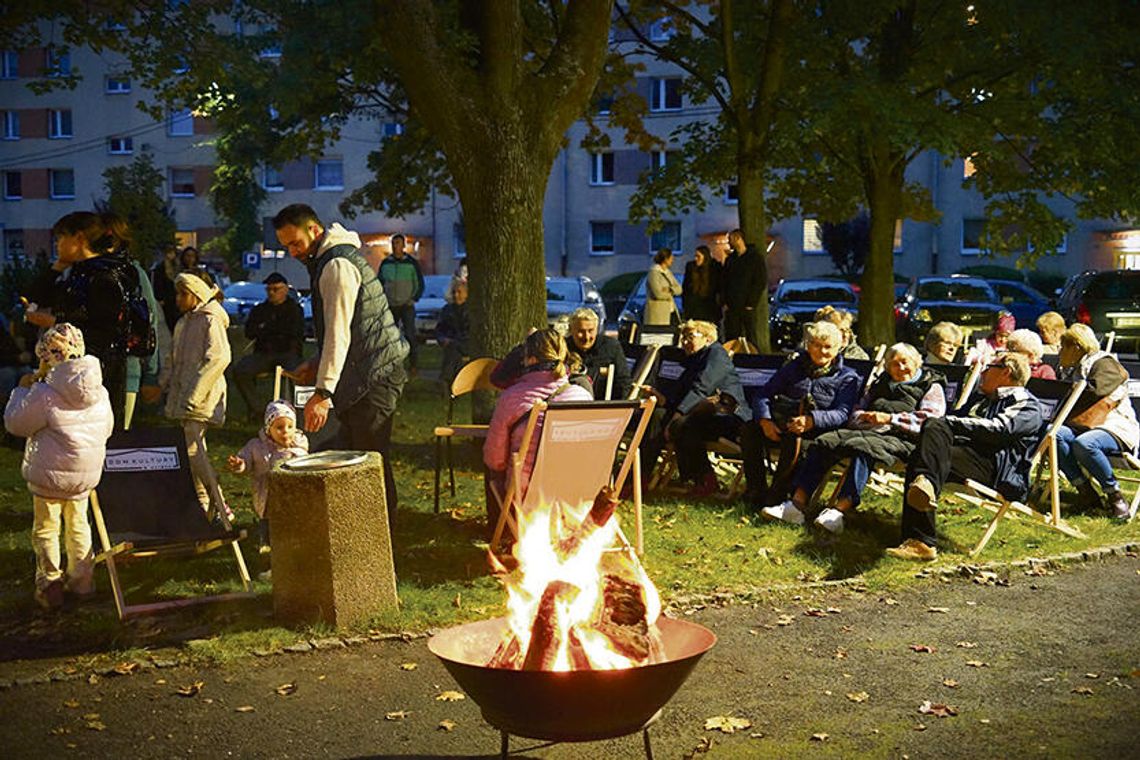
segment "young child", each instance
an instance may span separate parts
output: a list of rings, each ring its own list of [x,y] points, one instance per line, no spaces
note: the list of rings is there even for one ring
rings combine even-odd
[[[10,434],[27,438],[21,472],[33,494],[34,514],[32,541],[36,557],[35,600],[47,610],[62,606],[65,590],[83,597],[94,592],[91,532],[87,517],[89,491],[99,482],[106,452],[106,443],[114,424],[111,404],[103,382],[99,359],[86,354],[82,331],[66,321],[47,328],[34,349],[41,363],[39,373],[24,375],[11,394],[4,413],[5,425]],[[61,566],[59,537],[62,517],[67,557],[66,583]]]
[[[229,470],[236,473],[248,472],[253,480],[254,509],[259,519],[259,551],[266,554],[269,550],[269,524],[266,508],[268,492],[268,474],[275,463],[308,454],[309,442],[304,433],[297,429],[295,410],[285,401],[272,401],[267,405],[264,416],[264,426],[256,438],[250,439],[238,453],[229,457],[227,463]]]
[[[226,505],[215,473],[208,459],[205,437],[207,427],[223,425],[226,408],[226,384],[224,373],[232,358],[226,331],[230,321],[220,303],[222,294],[207,271],[201,269],[179,274],[175,281],[175,301],[183,315],[176,324],[173,339],[172,359],[165,412],[167,417],[182,421],[190,466],[199,502],[210,517],[228,527],[233,514]]]

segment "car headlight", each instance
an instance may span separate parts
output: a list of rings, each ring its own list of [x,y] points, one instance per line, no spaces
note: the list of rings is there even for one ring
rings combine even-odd
[[[932,322],[932,315],[929,309],[921,308],[914,312],[913,319],[917,321],[928,322]]]
[[[792,313],[786,312],[778,315],[778,320],[782,322],[787,323],[793,324],[797,322],[795,317]]]

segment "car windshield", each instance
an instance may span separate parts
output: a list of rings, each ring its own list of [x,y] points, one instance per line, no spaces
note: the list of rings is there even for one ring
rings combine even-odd
[[[988,289],[983,285],[977,283],[954,281],[929,281],[918,284],[917,297],[923,300],[989,302],[993,300]]]
[[[838,304],[842,303],[851,304],[855,303],[854,293],[850,289],[837,285],[832,286],[820,284],[798,284],[790,285],[785,283],[781,290],[780,300],[787,302],[808,302]]]
[[[546,282],[547,292],[547,301],[566,302],[578,302],[582,300],[582,292],[580,283],[576,280],[568,279],[551,279]]]
[[[1095,276],[1089,284],[1085,294],[1085,298],[1096,299],[1132,299],[1140,297],[1140,272],[1119,271],[1102,273]]]
[[[444,299],[451,277],[448,275],[428,275],[424,277],[424,290],[421,298],[440,299]]]

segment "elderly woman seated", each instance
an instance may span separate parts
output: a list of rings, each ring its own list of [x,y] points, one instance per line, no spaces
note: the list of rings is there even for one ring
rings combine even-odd
[[[1061,335],[1066,331],[1066,325],[1063,317],[1055,311],[1048,311],[1039,316],[1036,323],[1037,329],[1042,341],[1044,354],[1051,355],[1059,354]]]
[[[975,346],[969,350],[965,364],[972,365],[980,362],[983,367],[993,363],[999,353],[1005,350],[1008,339],[1016,328],[1016,319],[1009,311],[1001,311],[996,314],[993,331],[985,338],[977,341]]]
[[[758,422],[745,426],[741,436],[744,470],[747,482],[746,503],[756,507],[784,502],[804,437],[814,438],[827,431],[836,429],[845,424],[858,398],[862,381],[855,371],[845,366],[839,354],[844,342],[839,328],[831,322],[814,322],[805,327],[805,350],[786,363],[761,389],[753,405],[753,418]],[[779,463],[770,488],[766,479],[766,449],[769,442],[779,445]]]
[[[1091,328],[1082,324],[1073,324],[1061,335],[1059,359],[1062,379],[1087,381],[1087,386],[1057,434],[1057,451],[1060,469],[1077,491],[1080,505],[1099,505],[1102,501],[1086,475],[1097,481],[1106,496],[1115,519],[1129,521],[1134,514],[1122,493],[1108,457],[1123,451],[1135,452],[1140,439],[1140,431],[1128,391],[1129,374],[1113,355],[1100,349],[1099,341]]]
[[[655,411],[641,448],[646,480],[666,442],[673,442],[680,478],[694,484],[688,494],[693,497],[707,497],[717,490],[717,480],[708,459],[705,444],[723,437],[735,440],[742,426],[751,419],[751,411],[746,402],[741,384],[731,359],[723,346],[716,342],[717,327],[709,322],[689,319],[680,326],[681,346],[685,353],[682,375],[667,394],[645,385],[642,391],[656,395],[659,406]]]
[[[824,433],[815,440],[797,473],[792,498],[778,506],[765,508],[762,513],[773,518],[802,525],[812,495],[830,470],[841,459],[850,457],[851,465],[839,486],[838,498],[834,507],[824,508],[815,519],[815,524],[833,533],[840,533],[844,526],[844,514],[858,505],[873,464],[891,465],[896,461],[906,461],[913,451],[921,425],[926,418],[943,416],[946,410],[945,377],[935,369],[924,368],[918,350],[906,343],[895,343],[885,354],[885,372],[875,380],[844,428]]]
[[[1049,380],[1056,379],[1056,374],[1052,366],[1042,362],[1043,346],[1040,336],[1034,331],[1022,328],[1012,332],[1007,341],[1006,350],[1024,355],[1029,361],[1031,372],[1031,377]]]
[[[857,344],[852,326],[854,322],[854,316],[851,312],[837,308],[831,305],[827,305],[817,310],[814,315],[814,322],[825,321],[834,323],[839,328],[843,338],[843,346],[839,354],[845,359],[869,360],[869,356],[863,348]]]
[[[924,360],[926,364],[954,364],[958,351],[963,342],[964,333],[955,323],[944,321],[932,326],[926,337],[924,346],[927,353]]]

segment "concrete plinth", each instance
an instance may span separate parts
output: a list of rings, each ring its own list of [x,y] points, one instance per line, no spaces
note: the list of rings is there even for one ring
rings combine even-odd
[[[277,466],[269,475],[268,508],[271,527],[272,554],[271,559],[275,617],[287,624],[327,623],[340,627],[362,623],[379,612],[398,607],[391,539],[387,516],[381,454],[371,452],[363,464],[325,471],[291,471]]]

